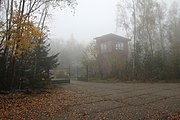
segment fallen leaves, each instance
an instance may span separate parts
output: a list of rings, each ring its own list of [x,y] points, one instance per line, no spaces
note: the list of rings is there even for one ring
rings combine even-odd
[[[67,91],[63,89],[54,89],[52,90],[38,91],[33,91],[33,93],[29,95],[22,92],[9,93],[9,94],[4,95],[0,95],[0,119],[6,120],[7,119],[19,120],[28,119],[38,119],[38,117],[45,116],[49,117],[54,115],[58,112],[64,109],[66,109],[71,99],[71,98],[66,95]],[[68,97],[68,101],[67,99]]]
[[[172,112],[174,113],[168,112],[157,112],[159,113],[155,113],[151,115],[148,115],[142,119],[140,120],[180,120],[180,112]]]
[[[167,118],[169,120],[180,120],[180,113],[172,113],[174,114],[170,113]]]
[[[0,94],[0,120],[5,120],[9,119],[16,120],[29,120],[33,119],[33,120],[57,118],[58,119],[60,118],[64,120],[65,119],[75,119],[86,120],[90,119],[105,120],[111,119],[115,114],[113,114],[114,110],[104,112],[102,111],[98,112],[100,108],[104,107],[104,105],[108,105],[107,100],[96,96],[92,96],[91,94],[87,94],[87,92],[80,91],[80,90],[65,88],[66,89],[60,88],[54,88],[56,89],[51,89],[40,91],[33,91],[29,93],[31,94],[26,94],[23,92],[17,92],[13,93],[5,94],[4,95]],[[150,113],[140,120],[174,120],[180,120],[180,112],[172,113],[171,113],[167,111],[165,112],[160,112]],[[129,116],[126,112],[126,109],[122,109],[125,111],[117,115],[121,116],[120,115],[124,116],[129,119],[133,116]],[[94,110],[95,106],[100,107]],[[103,101],[103,106],[99,103],[102,103]],[[113,105],[113,102],[109,103]],[[138,111],[138,108],[134,110]],[[115,116],[116,119],[119,116]],[[96,102],[98,104],[93,104]],[[136,115],[135,113],[132,115]]]

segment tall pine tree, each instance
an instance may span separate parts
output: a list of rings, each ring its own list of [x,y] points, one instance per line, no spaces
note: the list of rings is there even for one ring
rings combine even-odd
[[[43,80],[44,80],[50,81],[51,77],[50,79],[51,75],[50,70],[51,70],[59,65],[57,57],[58,57],[59,53],[52,55],[49,54],[50,49],[49,46],[50,48],[50,43],[47,43],[47,39],[45,38],[39,41],[39,45],[33,50],[32,55],[32,61],[33,61],[31,65],[31,68],[33,76],[32,82],[37,82]]]

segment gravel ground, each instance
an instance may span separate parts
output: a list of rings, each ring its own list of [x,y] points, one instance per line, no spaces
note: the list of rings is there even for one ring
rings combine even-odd
[[[133,84],[127,83],[115,83],[111,84],[99,83],[91,83],[87,82],[71,81],[71,84],[61,86],[65,89],[72,91],[72,93],[68,93],[70,97],[71,95],[76,97],[68,106],[67,110],[63,112],[62,111],[58,114],[52,117],[47,118],[45,119],[62,120],[66,119],[69,120],[139,120],[137,119],[146,120],[154,120],[158,119],[163,120],[170,120],[171,118],[168,116],[177,116],[172,119],[177,120],[180,120],[180,84],[178,83],[169,84],[163,83],[131,83]]]

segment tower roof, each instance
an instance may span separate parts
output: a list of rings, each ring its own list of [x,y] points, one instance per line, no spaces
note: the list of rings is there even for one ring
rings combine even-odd
[[[94,38],[94,39],[102,41],[114,40],[115,41],[130,41],[130,39],[124,37],[111,33],[109,34],[108,34],[98,37]]]

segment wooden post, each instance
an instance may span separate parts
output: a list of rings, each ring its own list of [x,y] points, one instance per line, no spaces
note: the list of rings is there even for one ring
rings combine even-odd
[[[71,75],[70,71],[71,73],[70,69],[71,71],[70,66],[69,64],[69,79]]]
[[[86,67],[87,78],[87,82],[89,80],[89,76],[88,69],[88,64]]]
[[[78,65],[77,68],[76,73],[77,71],[76,75],[77,74],[76,78],[77,76],[77,81],[78,79]]]

